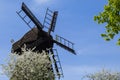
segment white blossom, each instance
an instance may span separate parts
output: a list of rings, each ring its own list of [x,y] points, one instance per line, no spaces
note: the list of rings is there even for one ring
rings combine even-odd
[[[18,55],[15,53],[11,53],[8,59],[7,60],[8,63],[5,65],[4,63],[2,66],[4,74],[6,74],[10,79],[11,80],[44,80],[42,79],[49,80],[54,80],[54,74],[52,70],[52,64],[49,58],[48,52],[47,54],[44,50],[42,53],[37,52],[33,52],[33,50],[27,50],[24,48],[22,48],[22,55]]]
[[[89,80],[120,80],[120,72],[114,72],[107,70],[104,69],[102,70],[99,72],[98,72],[91,74],[86,75],[85,78],[87,78]]]

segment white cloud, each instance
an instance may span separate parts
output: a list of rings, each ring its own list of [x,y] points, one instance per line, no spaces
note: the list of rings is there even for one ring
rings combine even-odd
[[[35,0],[35,2],[39,4],[47,3],[51,0]]]
[[[83,75],[82,76],[86,74],[97,72],[103,70],[101,69],[105,69],[113,71],[119,71],[120,70],[119,67],[113,66],[106,66],[108,67],[102,66],[96,66],[98,65],[94,66],[96,65],[92,66],[86,65],[83,65],[79,66],[63,66],[63,68],[65,72],[65,74],[69,76],[74,76],[72,75],[77,76]]]
[[[62,67],[63,69],[64,76],[65,76],[63,80],[77,80],[82,78],[86,75],[90,73],[92,73],[100,70],[102,69],[98,66],[94,66],[84,65],[79,66],[81,65],[76,66],[78,65],[74,66],[73,64],[72,66],[70,65],[66,65]]]
[[[119,47],[115,46],[111,46],[110,44],[102,44],[96,43],[98,44],[87,45],[83,47],[78,50],[77,51],[78,54],[80,55],[84,55],[88,54],[86,55],[91,54],[103,54],[101,55],[106,54],[118,54],[120,50],[119,51]]]
[[[95,72],[101,69],[103,69],[97,66],[65,66],[64,68],[65,72],[70,73],[76,73],[73,75],[82,75],[82,74]]]

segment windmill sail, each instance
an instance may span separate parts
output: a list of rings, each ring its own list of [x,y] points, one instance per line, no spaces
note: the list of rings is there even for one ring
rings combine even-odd
[[[51,31],[54,32],[57,19],[58,13],[58,11],[54,11],[54,12],[47,8],[46,13],[43,24],[43,26],[48,28],[48,33],[50,36]]]
[[[76,54],[74,48],[74,43],[71,42],[65,39],[64,38],[57,35],[56,36],[56,40],[54,40],[54,44],[55,43],[61,47],[65,49],[74,54]]]
[[[22,8],[21,6],[22,9],[26,14],[33,22],[37,27],[39,30],[42,30],[43,26],[39,21],[33,14],[30,10],[25,4],[26,3],[22,3]]]
[[[53,31],[54,32],[55,27],[58,14],[58,11],[55,11],[53,14],[53,15],[50,26],[49,32]]]
[[[50,52],[51,57],[50,58],[52,62],[53,70],[56,77],[61,78],[59,77],[64,77],[62,68],[58,54],[57,50],[55,49],[51,49]]]

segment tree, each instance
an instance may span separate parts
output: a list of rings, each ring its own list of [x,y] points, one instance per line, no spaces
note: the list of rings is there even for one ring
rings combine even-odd
[[[54,80],[54,74],[51,68],[52,67],[51,64],[51,60],[50,62],[49,57],[47,53],[45,52],[40,53],[36,52],[34,52],[31,50],[27,50],[23,48],[22,51],[23,51],[22,55],[18,55],[14,53],[10,54],[10,56],[8,60],[8,63],[6,65],[2,65],[4,73],[11,79],[9,80]]]
[[[104,6],[104,11],[99,13],[99,15],[95,16],[94,15],[94,20],[98,22],[98,24],[102,24],[105,23],[106,24],[105,29],[106,27],[106,30],[104,34],[101,34],[101,35],[105,40],[109,41],[114,38],[115,35],[119,34],[120,30],[120,0],[108,0],[108,4]],[[119,37],[117,44],[120,45],[120,39]]]
[[[91,74],[86,75],[85,78],[87,78],[89,80],[120,80],[120,72],[111,72],[107,70],[105,70],[103,69],[102,71]]]

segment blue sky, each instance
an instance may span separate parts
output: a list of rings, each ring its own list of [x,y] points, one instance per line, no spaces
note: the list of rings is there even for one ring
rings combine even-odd
[[[57,48],[60,58],[64,74],[64,78],[60,79],[63,80],[81,80],[82,76],[86,74],[87,73],[89,73],[101,70],[103,68],[110,69],[116,71],[120,71],[120,63],[119,65],[120,57],[119,59],[120,53],[120,46],[117,46],[116,43],[118,36],[113,40],[109,42],[104,41],[100,34],[105,32],[105,30],[104,25],[98,25],[95,21],[94,23],[93,17],[103,10],[103,5],[107,4],[107,0],[15,0],[10,1],[8,0],[0,0],[0,26],[1,24],[0,34],[1,38],[0,39],[0,64],[4,64],[4,59],[7,58],[7,57],[11,50],[11,44],[10,40],[13,39],[16,41],[22,37],[28,30],[30,30],[27,26],[20,18],[15,12],[20,10],[21,4],[23,1],[31,8],[32,12],[36,15],[38,19],[42,22],[45,14],[46,8],[48,8],[48,7],[53,10],[58,10],[59,14],[56,27],[54,32],[53,35],[57,34],[75,43],[75,49],[78,54],[76,56],[71,54],[63,49],[62,49],[57,46],[54,47]],[[8,80],[6,76],[2,75],[1,77],[0,75],[0,80]],[[1,69],[0,67],[0,72],[2,72]]]

